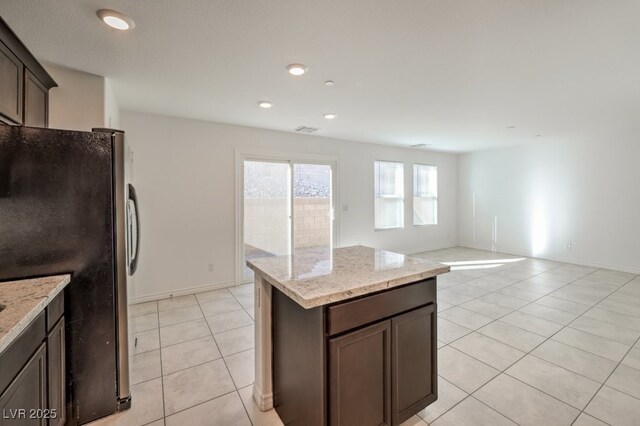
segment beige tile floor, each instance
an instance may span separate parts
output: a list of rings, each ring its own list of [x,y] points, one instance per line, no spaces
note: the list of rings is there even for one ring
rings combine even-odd
[[[640,425],[640,277],[626,273],[461,248],[422,253],[416,256],[452,263],[453,271],[438,280],[439,400],[406,422],[405,426],[446,425]],[[133,407],[126,412],[98,421],[93,425],[281,425],[275,411],[261,413],[251,398],[253,375],[253,309],[252,284],[232,288],[134,305],[132,343],[135,347],[132,359]]]

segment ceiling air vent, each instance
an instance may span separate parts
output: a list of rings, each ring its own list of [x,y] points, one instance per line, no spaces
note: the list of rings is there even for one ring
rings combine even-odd
[[[319,129],[317,128],[305,126],[300,126],[294,129],[296,132],[309,133],[313,133],[317,131]]]

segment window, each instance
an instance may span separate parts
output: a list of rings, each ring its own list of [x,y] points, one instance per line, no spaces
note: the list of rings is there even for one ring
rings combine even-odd
[[[437,167],[425,165],[415,164],[413,176],[413,207],[414,225],[437,225]]]
[[[404,179],[403,175],[404,167],[402,163],[379,161],[374,161],[374,205],[375,229],[381,229],[402,228],[404,225]]]

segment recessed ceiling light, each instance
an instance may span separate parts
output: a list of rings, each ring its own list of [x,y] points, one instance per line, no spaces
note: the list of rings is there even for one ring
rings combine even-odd
[[[326,113],[325,115],[324,113],[324,118],[330,120],[331,120],[335,119],[338,115],[339,114],[333,113]]]
[[[324,82],[324,85],[328,87],[330,87],[334,86],[335,82],[332,80],[328,80]]]
[[[135,25],[134,21],[123,13],[117,11],[106,9],[101,9],[97,11],[97,16],[106,24],[111,27],[115,29],[124,31],[125,30],[133,29]]]
[[[306,73],[307,72],[307,68],[305,65],[301,64],[290,64],[287,66],[287,70],[291,75],[296,76],[300,76]]]
[[[273,106],[272,102],[264,100],[258,102],[259,107],[264,108],[262,109],[267,109],[272,107]]]

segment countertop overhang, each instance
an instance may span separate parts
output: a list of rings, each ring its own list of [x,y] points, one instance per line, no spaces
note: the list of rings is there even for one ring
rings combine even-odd
[[[70,274],[28,279],[14,281],[0,282],[0,305],[6,306],[0,313],[0,353],[4,351],[66,286],[70,281]]]
[[[297,251],[291,255],[267,257],[247,261],[247,266],[269,283],[306,309],[341,301],[425,279],[449,272],[449,266],[415,257],[359,245],[333,249],[306,249]]]

